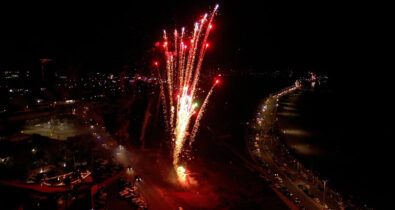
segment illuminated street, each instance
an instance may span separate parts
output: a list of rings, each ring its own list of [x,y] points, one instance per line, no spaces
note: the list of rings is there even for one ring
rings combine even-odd
[[[283,149],[284,147],[275,133],[275,128],[277,121],[277,112],[278,102],[281,96],[292,91],[298,91],[294,88],[276,94],[266,99],[260,106],[257,117],[252,126],[255,131],[251,136],[255,136],[250,140],[251,148],[251,152],[254,157],[265,166],[268,167],[266,174],[274,181],[276,188],[284,187],[290,191],[293,195],[287,197],[297,203],[298,203],[298,199],[302,205],[309,209],[322,209],[323,207],[322,198],[323,192],[317,188],[318,185],[322,187],[323,185],[322,181],[318,181],[309,171],[303,168],[300,163],[295,160],[290,162],[288,158],[289,152],[287,149]],[[325,204],[327,204],[330,209],[339,209],[343,208],[333,199],[327,198]],[[306,188],[308,189],[308,193],[302,190]],[[331,191],[329,189],[325,189],[327,193]],[[269,174],[268,172],[270,168],[271,172]],[[280,149],[276,147],[282,147]],[[337,199],[341,199],[339,196]]]

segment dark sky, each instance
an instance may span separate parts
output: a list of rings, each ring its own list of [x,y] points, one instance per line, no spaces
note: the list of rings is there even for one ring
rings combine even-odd
[[[147,1],[143,6],[141,2],[134,4],[121,4],[95,3],[91,4],[35,5],[22,7],[18,5],[0,7],[0,65],[29,64],[40,58],[55,58],[58,64],[64,68],[83,70],[118,71],[124,65],[145,66],[150,58],[149,51],[155,42],[161,38],[163,28],[170,30],[177,26],[192,27],[194,21],[205,12],[210,10],[219,1],[189,1],[153,2]],[[350,47],[347,22],[351,20],[346,17],[340,4],[328,2],[315,3],[268,1],[257,2],[239,1],[234,2],[220,1],[220,9],[215,24],[215,29],[210,39],[214,44],[206,62],[234,68],[251,68],[261,71],[263,66],[278,65],[302,66],[326,69],[344,63],[345,53]]]

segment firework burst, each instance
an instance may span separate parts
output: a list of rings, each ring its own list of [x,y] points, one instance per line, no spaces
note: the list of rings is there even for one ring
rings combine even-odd
[[[204,56],[209,45],[207,41],[212,27],[212,22],[219,6],[217,4],[210,15],[206,14],[199,21],[195,23],[193,32],[189,36],[186,30],[182,27],[181,32],[174,30],[171,39],[164,29],[163,34],[163,41],[160,46],[163,50],[165,58],[165,68],[161,69],[156,60],[154,65],[158,71],[160,82],[160,93],[162,100],[163,110],[166,126],[170,132],[173,149],[173,164],[176,170],[179,168],[180,156],[184,148],[185,141],[189,141],[189,145],[191,145],[196,135],[199,126],[199,122],[202,117],[214,88],[219,81],[217,79],[205,97],[201,107],[197,111],[198,105],[195,101],[197,98],[197,85],[199,80],[200,72]],[[197,114],[195,119],[191,118]]]

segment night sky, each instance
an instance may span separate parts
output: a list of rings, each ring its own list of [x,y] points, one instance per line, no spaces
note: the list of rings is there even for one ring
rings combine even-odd
[[[119,71],[124,64],[142,68],[150,59],[150,50],[156,41],[160,40],[163,28],[170,30],[184,26],[191,29],[194,21],[200,16],[211,9],[219,1],[194,1],[162,2],[146,2],[143,6],[140,2],[133,4],[117,4],[99,3],[89,4],[37,5],[21,7],[18,5],[2,7],[0,14],[1,27],[0,44],[0,65],[30,64],[41,58],[55,58],[59,66],[70,71]],[[269,66],[296,66],[302,70],[317,69],[328,71],[332,67],[342,65],[346,56],[345,52],[348,48],[347,20],[339,4],[303,2],[286,3],[275,1],[263,1],[259,4],[253,1],[232,2],[222,1],[220,5],[219,14],[215,22],[215,29],[210,39],[214,44],[206,62],[239,70],[247,68],[262,72]]]

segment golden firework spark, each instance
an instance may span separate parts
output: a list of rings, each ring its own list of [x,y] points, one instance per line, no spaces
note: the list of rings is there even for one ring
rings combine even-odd
[[[197,103],[195,103],[197,86],[199,79],[201,67],[205,53],[209,45],[207,41],[212,27],[212,22],[219,6],[217,4],[209,17],[206,13],[200,21],[195,23],[192,35],[189,39],[184,28],[181,29],[181,36],[176,29],[173,34],[173,39],[169,38],[165,30],[163,34],[163,41],[162,45],[166,61],[165,72],[161,72],[157,61],[154,63],[158,70],[160,82],[160,93],[162,98],[163,110],[166,125],[170,132],[173,146],[173,164],[178,174],[179,166],[179,159],[184,147],[184,143],[189,139],[189,145],[191,145],[196,135],[199,126],[199,122],[202,117],[214,87],[219,82],[217,79],[206,96],[194,122],[193,126],[190,127],[192,116],[197,113]],[[169,41],[174,39],[174,44]]]

